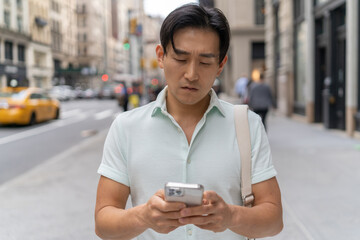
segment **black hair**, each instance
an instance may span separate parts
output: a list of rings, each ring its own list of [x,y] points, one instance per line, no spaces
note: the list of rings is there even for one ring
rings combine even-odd
[[[222,11],[216,8],[208,8],[200,6],[196,4],[186,4],[176,9],[169,14],[165,19],[161,27],[160,36],[161,44],[164,50],[164,54],[166,54],[167,47],[170,42],[174,50],[175,49],[173,37],[176,31],[187,27],[191,27],[203,29],[209,29],[215,31],[219,37],[219,48],[220,52],[219,59],[219,65],[225,57],[227,53],[229,47],[230,41],[230,28],[227,20],[225,16]]]

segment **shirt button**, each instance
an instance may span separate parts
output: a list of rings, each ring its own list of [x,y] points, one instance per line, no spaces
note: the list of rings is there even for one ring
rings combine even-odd
[[[190,237],[192,234],[192,229],[188,229],[187,232]]]
[[[191,162],[190,158],[188,158],[187,161],[188,164],[192,163]]]
[[[182,132],[181,128],[178,128],[178,132],[181,133]]]

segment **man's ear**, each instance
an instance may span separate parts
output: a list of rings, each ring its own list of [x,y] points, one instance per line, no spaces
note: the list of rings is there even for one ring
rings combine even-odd
[[[219,65],[219,68],[217,73],[217,77],[220,75],[223,70],[224,67],[228,59],[228,58],[227,54]]]
[[[164,50],[162,46],[160,45],[162,44],[158,44],[156,47],[156,53],[157,59],[159,66],[159,67],[163,69],[164,67],[163,61],[164,59]]]

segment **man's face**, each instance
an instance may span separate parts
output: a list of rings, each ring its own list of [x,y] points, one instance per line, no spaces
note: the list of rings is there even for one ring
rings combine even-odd
[[[216,77],[220,75],[226,61],[227,57],[219,64],[219,36],[213,31],[189,27],[177,31],[173,36],[175,48],[174,50],[170,42],[167,48],[167,54],[165,55],[162,47],[158,44],[156,51],[160,67],[164,69],[165,76],[168,87],[168,101],[172,101],[177,104],[190,105],[194,105],[202,101],[206,101],[210,90]]]

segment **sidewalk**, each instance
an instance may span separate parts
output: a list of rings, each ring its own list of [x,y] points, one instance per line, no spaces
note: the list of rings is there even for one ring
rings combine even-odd
[[[305,124],[270,114],[268,124],[268,133],[273,155],[274,163],[278,172],[278,179],[282,194],[285,226],[283,231],[279,235],[267,240],[316,240],[339,239],[356,240],[360,235],[360,209],[357,205],[360,201],[360,194],[358,185],[360,181],[360,141],[352,139],[335,131],[324,130],[321,126]],[[101,159],[103,144],[107,132],[102,132],[85,140],[81,144],[74,147],[19,177],[0,186],[0,239],[13,240],[81,240],[98,239],[94,233],[94,210],[97,182],[99,177],[96,172]]]
[[[360,201],[359,185],[360,181],[360,141],[350,138],[343,133],[335,130],[326,130],[322,126],[314,124],[310,125],[285,118],[277,117],[272,114],[268,122],[268,135],[272,150],[274,163],[278,173],[278,180],[282,193],[284,216],[284,230],[278,236],[266,239],[287,240],[317,240],[338,239],[357,240],[360,235],[360,209],[358,205]]]

